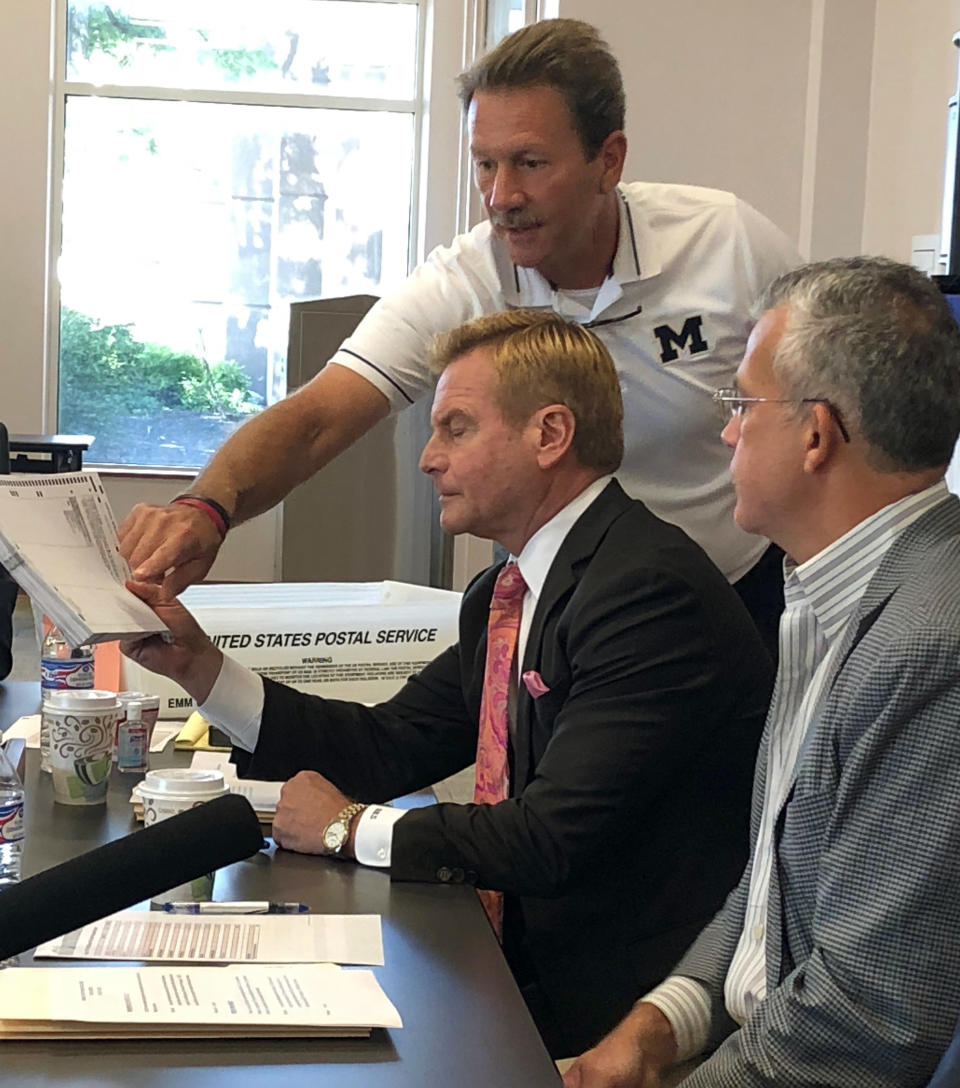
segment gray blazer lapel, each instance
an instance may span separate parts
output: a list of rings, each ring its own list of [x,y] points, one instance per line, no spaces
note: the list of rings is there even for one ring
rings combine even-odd
[[[960,534],[960,501],[956,496],[950,495],[907,528],[895,539],[865,591],[853,620],[846,630],[834,673],[827,688],[832,691],[850,655],[882,613],[895,593],[930,550],[945,540]]]
[[[867,587],[855,613],[844,633],[833,674],[825,685],[801,745],[793,768],[790,791],[777,813],[774,835],[775,849],[780,837],[784,810],[790,802],[799,771],[819,737],[825,706],[834,693],[849,657],[881,615],[904,582],[933,547],[960,534],[960,500],[951,495],[917,520],[895,539]],[[775,985],[781,976],[784,941],[774,938],[781,928],[781,908],[777,868],[773,865],[768,905],[767,976]],[[766,731],[757,764],[765,770],[767,755],[767,735]]]

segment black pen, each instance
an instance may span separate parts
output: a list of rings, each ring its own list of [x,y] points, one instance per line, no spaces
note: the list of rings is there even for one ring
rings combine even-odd
[[[168,913],[181,914],[231,914],[236,915],[259,914],[300,914],[309,912],[309,905],[297,902],[239,901],[209,902],[170,902],[163,904],[163,910]]]

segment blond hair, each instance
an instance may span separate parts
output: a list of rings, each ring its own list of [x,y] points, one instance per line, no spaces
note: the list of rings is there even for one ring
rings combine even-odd
[[[432,373],[439,374],[451,363],[480,347],[490,348],[492,362],[498,377],[496,399],[505,420],[518,426],[526,422],[536,410],[552,404],[565,404],[576,420],[572,448],[580,464],[606,474],[617,470],[623,458],[623,407],[617,371],[607,349],[589,330],[550,311],[514,310],[475,319],[437,338],[427,362]]]

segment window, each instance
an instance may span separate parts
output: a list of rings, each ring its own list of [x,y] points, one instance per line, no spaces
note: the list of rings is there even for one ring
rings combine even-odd
[[[63,13],[63,180],[59,280],[61,313],[57,426],[63,432],[95,434],[90,462],[197,468],[246,417],[283,396],[290,301],[358,293],[380,294],[406,276],[411,262],[417,142],[420,128],[421,12],[416,0],[272,0],[122,0],[109,4],[70,0]]]
[[[502,38],[523,26],[527,22],[535,21],[536,15],[528,9],[536,7],[527,0],[487,0],[485,48],[493,48]]]

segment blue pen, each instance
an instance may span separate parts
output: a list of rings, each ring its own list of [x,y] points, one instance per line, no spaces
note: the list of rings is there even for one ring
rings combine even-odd
[[[170,902],[163,904],[163,910],[168,913],[197,915],[216,914],[242,915],[255,914],[300,914],[309,912],[309,905],[297,902],[237,901],[227,902]]]

